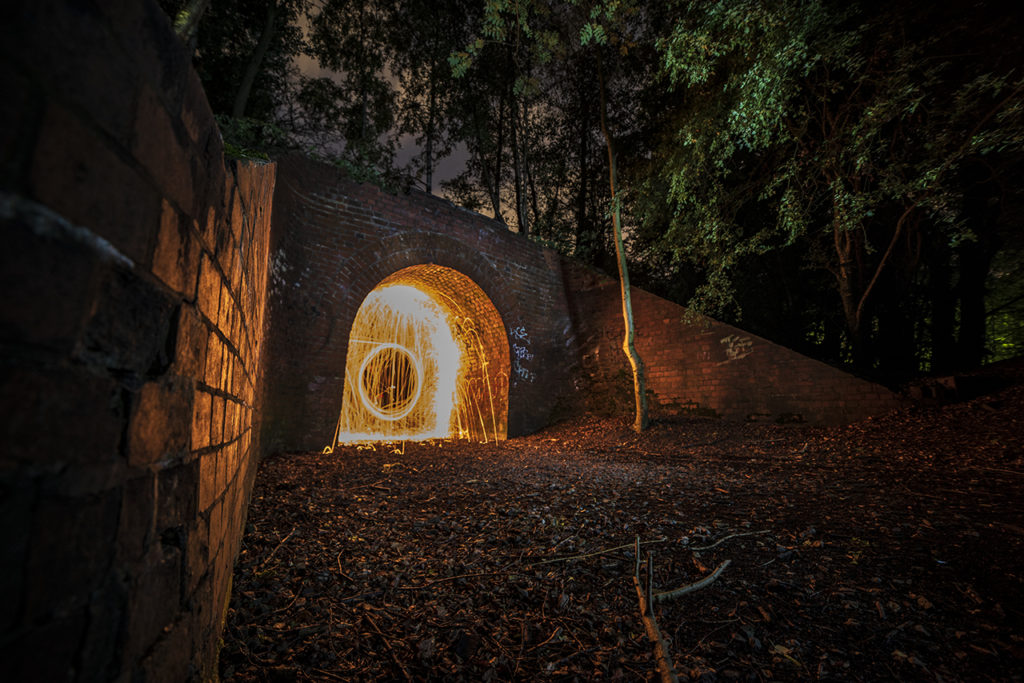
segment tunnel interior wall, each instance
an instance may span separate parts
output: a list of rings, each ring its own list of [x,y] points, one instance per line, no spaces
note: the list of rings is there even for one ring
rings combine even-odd
[[[684,307],[634,287],[631,292],[635,323],[637,349],[646,366],[651,417],[705,416],[737,421],[805,422],[819,424],[844,424],[891,411],[901,406],[900,400],[887,388],[861,379],[745,331],[705,317],[690,321]],[[621,415],[632,408],[632,374],[622,350],[622,318],[618,280],[566,258],[563,267],[580,358],[576,371],[579,408],[593,413]]]
[[[340,412],[349,332],[361,301],[382,281],[402,268],[430,264],[451,268],[473,280],[493,303],[504,325],[510,360],[507,435],[523,435],[549,424],[561,397],[571,390],[569,368],[574,346],[558,255],[510,232],[505,225],[420,191],[390,192],[346,178],[338,169],[296,155],[278,159],[278,180],[275,193],[268,306],[267,371],[264,434],[268,450],[320,450],[332,441]]]
[[[261,336],[274,166],[233,163],[225,167],[219,133],[188,56],[156,2],[75,3],[35,0],[6,8],[0,27],[0,229],[5,241],[0,256],[0,411],[5,429],[0,455],[0,528],[5,532],[0,563],[0,678],[12,681],[184,680],[211,677],[255,464]]]
[[[457,408],[458,417],[457,422],[467,438],[478,441],[489,441],[507,438],[507,397],[511,365],[509,359],[508,337],[500,316],[483,290],[465,276],[451,269],[431,264],[403,269],[386,278],[382,284],[405,284],[425,292],[442,305],[452,320],[458,342],[463,348],[462,361],[456,391],[459,399],[468,405]]]

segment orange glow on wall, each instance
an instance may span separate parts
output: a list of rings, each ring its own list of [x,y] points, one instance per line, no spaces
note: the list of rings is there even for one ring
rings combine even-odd
[[[350,334],[337,442],[420,440],[451,437],[487,441],[505,438],[507,430],[507,403],[509,360],[507,337],[499,314],[483,291],[471,279],[447,267],[423,265],[404,269],[383,280],[366,298],[358,310]]]

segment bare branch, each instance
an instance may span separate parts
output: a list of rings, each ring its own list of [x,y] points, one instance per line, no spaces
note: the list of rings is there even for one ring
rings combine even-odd
[[[634,574],[633,579],[639,602],[641,615],[647,636],[655,648],[656,660],[662,683],[678,683],[679,679],[674,667],[667,645],[661,635],[656,621],[644,595],[644,589],[638,576]]]
[[[710,575],[701,580],[674,590],[656,594],[652,597],[654,603],[664,602],[701,589],[705,588],[717,579],[722,572],[732,561],[727,559],[720,564]]]

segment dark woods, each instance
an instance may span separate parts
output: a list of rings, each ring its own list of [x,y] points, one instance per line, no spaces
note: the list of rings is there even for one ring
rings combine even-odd
[[[994,2],[920,3],[740,2],[508,2],[504,0],[228,0],[212,3],[163,0],[168,14],[196,25],[194,60],[232,155],[263,155],[295,147],[343,166],[356,177],[399,189],[414,185],[505,221],[511,228],[612,273],[615,269],[606,142],[601,129],[601,84],[618,167],[618,201],[634,284],[814,356],[894,385],[921,374],[948,374],[1024,352],[1024,280],[1021,273],[1024,151],[1024,81],[1020,12]],[[461,160],[460,173],[438,176],[442,160]]]

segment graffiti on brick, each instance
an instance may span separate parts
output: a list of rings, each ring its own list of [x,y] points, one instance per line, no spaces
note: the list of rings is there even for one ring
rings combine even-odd
[[[513,381],[521,380],[531,382],[536,379],[536,374],[528,368],[528,363],[533,360],[534,355],[530,349],[530,341],[525,326],[519,325],[511,328],[509,334],[513,341],[511,349],[511,360]]]
[[[748,337],[742,337],[738,335],[730,335],[721,339],[720,342],[724,347],[725,353],[728,361],[737,360],[748,356],[752,353],[753,341]]]

